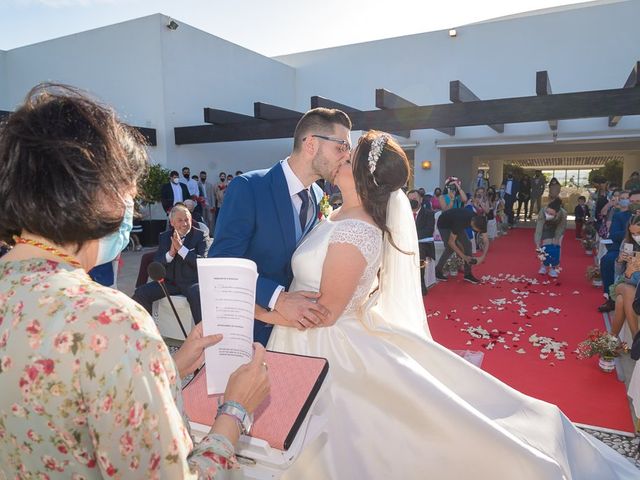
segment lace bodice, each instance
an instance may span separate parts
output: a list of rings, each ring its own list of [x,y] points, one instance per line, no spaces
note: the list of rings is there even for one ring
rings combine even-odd
[[[306,237],[295,252],[292,261],[292,267],[294,275],[294,280],[291,290],[304,290],[319,291],[322,270],[328,247],[335,243],[344,243],[356,246],[366,260],[367,266],[350,301],[345,309],[345,314],[357,309],[367,298],[376,280],[376,275],[380,265],[382,249],[382,233],[379,228],[361,220],[347,219],[348,220],[335,221],[325,220]]]

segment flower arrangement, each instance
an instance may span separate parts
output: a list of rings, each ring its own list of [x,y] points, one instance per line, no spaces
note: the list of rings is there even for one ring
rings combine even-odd
[[[592,251],[596,247],[597,243],[597,232],[593,220],[588,220],[584,225],[582,233],[583,237],[582,242],[585,251]]]
[[[585,275],[587,279],[592,281],[595,280],[600,280],[601,278],[601,274],[600,269],[598,265],[589,265],[586,270]]]
[[[462,259],[454,252],[445,263],[442,270],[450,272],[455,275],[457,275],[458,270],[463,267],[464,263]]]
[[[332,213],[333,209],[331,205],[329,200],[329,196],[325,193],[319,203],[319,211],[322,217],[326,218]]]
[[[580,359],[586,359],[597,355],[604,358],[614,358],[619,356],[628,351],[627,344],[614,335],[594,328],[589,334],[588,338],[578,345],[577,356]]]
[[[536,248],[536,255],[538,259],[542,262],[544,262],[548,255],[546,251],[543,248],[539,247],[540,248]]]

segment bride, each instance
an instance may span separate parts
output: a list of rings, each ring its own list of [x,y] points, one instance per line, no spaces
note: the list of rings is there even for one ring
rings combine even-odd
[[[520,479],[637,479],[640,474],[627,460],[608,447],[574,427],[557,407],[522,394],[433,341],[427,326],[419,280],[418,247],[414,221],[408,200],[400,188],[406,183],[409,172],[408,160],[399,145],[385,133],[371,131],[361,137],[350,161],[341,166],[335,180],[343,195],[343,205],[324,221],[300,244],[292,260],[294,280],[291,290],[320,291],[320,301],[331,311],[324,327],[301,330],[276,325],[269,341],[268,349],[328,358],[330,366],[329,378],[313,412],[328,417],[326,432],[304,451],[285,476],[290,479]],[[276,312],[261,311],[258,318],[269,323],[283,323]]]

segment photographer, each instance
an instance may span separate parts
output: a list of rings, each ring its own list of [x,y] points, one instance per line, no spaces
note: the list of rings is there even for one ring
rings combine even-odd
[[[466,209],[454,209],[443,212],[438,219],[437,224],[442,240],[445,245],[445,249],[440,258],[435,270],[437,279],[441,281],[446,281],[447,279],[443,272],[443,267],[451,255],[455,252],[464,262],[464,280],[474,284],[479,283],[479,280],[473,276],[471,269],[471,265],[482,263],[487,255],[489,243],[487,236],[487,220],[485,216],[477,215],[473,211]],[[471,243],[466,234],[465,229],[470,227],[475,232],[482,233],[484,249],[481,257],[477,258],[472,257],[472,248]]]
[[[464,207],[468,201],[466,193],[462,189],[460,180],[456,177],[447,177],[443,193],[439,197],[440,207],[443,212],[452,209]]]

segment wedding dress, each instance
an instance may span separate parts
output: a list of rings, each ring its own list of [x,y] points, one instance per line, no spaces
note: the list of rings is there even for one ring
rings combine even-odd
[[[295,278],[291,290],[319,290],[325,254],[330,243],[346,243],[356,246],[366,260],[367,266],[354,294],[342,315],[332,327],[303,330],[275,326],[268,345],[268,349],[328,358],[330,366],[329,375],[313,412],[328,417],[325,432],[304,451],[284,477],[288,479],[456,479],[495,480],[588,479],[599,480],[640,478],[640,472],[627,460],[599,441],[575,428],[556,406],[527,396],[515,390],[433,341],[427,327],[419,283],[415,226],[407,198],[399,191],[393,193],[388,206],[387,224],[398,247],[411,255],[402,254],[385,240],[377,227],[359,220],[323,221],[301,243],[291,260]]]

